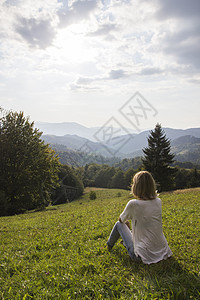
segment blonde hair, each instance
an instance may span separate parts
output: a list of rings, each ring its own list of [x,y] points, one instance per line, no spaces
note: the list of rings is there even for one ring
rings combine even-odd
[[[147,171],[139,171],[141,172],[136,173],[133,178],[133,182],[131,190],[131,193],[137,198],[144,200],[152,200],[156,198],[157,197],[155,180],[154,179],[152,175]]]

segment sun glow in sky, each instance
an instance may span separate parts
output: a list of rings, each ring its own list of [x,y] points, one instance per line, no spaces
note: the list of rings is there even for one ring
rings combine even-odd
[[[84,35],[85,35],[86,29],[80,24],[75,24],[71,26],[70,30],[61,30],[58,34],[56,40],[56,48],[52,48],[52,51],[55,51],[55,55],[59,58],[60,62],[63,58],[63,62],[67,62],[71,64],[80,64],[89,61],[94,61],[98,54],[98,51],[90,45],[90,41],[86,39]]]
[[[24,111],[25,115],[29,115],[33,121],[60,122],[76,122],[89,127],[101,126],[114,116],[124,127],[131,127],[130,122],[120,114],[120,108],[138,91],[158,112],[155,117],[149,114],[143,122],[141,119],[141,130],[154,127],[158,121],[164,127],[183,128],[199,127],[200,95],[200,0],[167,0],[118,0],[54,0],[44,1],[0,0],[0,106],[8,110]]]

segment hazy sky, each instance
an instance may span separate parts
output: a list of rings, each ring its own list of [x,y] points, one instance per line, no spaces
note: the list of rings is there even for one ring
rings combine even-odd
[[[17,111],[22,111],[34,121],[57,122],[77,122],[88,127],[99,126],[113,122],[117,125],[142,130],[154,127],[158,121],[164,127],[183,128],[200,127],[200,0],[102,0],[57,0],[0,0],[0,107]]]

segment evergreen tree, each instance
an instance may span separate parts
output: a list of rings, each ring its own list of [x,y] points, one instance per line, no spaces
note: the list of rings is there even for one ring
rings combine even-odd
[[[166,136],[163,129],[162,129],[160,124],[156,124],[155,130],[150,131],[150,134],[148,138],[148,147],[143,149],[144,154],[144,158],[142,159],[145,170],[150,171],[153,176],[157,184],[159,191],[165,191],[169,190],[173,188],[174,182],[175,169],[169,166],[174,160],[174,154],[169,153],[171,152],[170,140]]]

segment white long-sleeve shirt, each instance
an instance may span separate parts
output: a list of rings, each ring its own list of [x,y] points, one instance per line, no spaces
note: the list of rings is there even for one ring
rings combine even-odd
[[[127,204],[124,210],[120,216],[122,222],[132,219],[132,229],[134,249],[136,256],[140,256],[144,264],[148,264],[155,263],[161,260],[166,259],[172,255],[172,252],[169,247],[165,237],[163,233],[162,224],[162,215],[161,200],[158,198],[151,200],[130,200]]]

